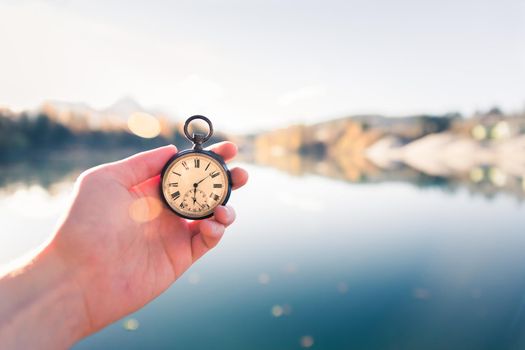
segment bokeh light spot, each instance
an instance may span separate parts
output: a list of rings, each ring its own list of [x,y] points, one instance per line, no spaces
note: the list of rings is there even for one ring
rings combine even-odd
[[[270,282],[270,278],[269,274],[265,273],[260,273],[258,277],[258,282],[261,284],[265,285],[269,283]]]
[[[507,176],[503,171],[498,168],[491,168],[489,172],[489,177],[491,181],[495,186],[502,187],[506,184],[507,180]]]
[[[151,197],[143,197],[137,199],[132,202],[129,208],[129,215],[132,220],[136,222],[141,223],[152,221],[160,215],[162,211],[162,203],[157,198]]]
[[[279,305],[274,305],[271,310],[272,315],[277,318],[282,316],[284,313],[284,312],[283,308]]]
[[[482,181],[484,177],[484,173],[482,168],[476,167],[471,170],[469,176],[471,180],[472,181],[476,183],[480,182]]]
[[[481,289],[477,288],[475,288],[471,290],[471,295],[473,299],[480,299],[482,297],[482,293]]]
[[[138,320],[134,318],[130,318],[123,321],[123,328],[128,331],[135,331],[139,328],[140,324]]]
[[[300,341],[301,347],[305,348],[309,348],[313,346],[314,345],[314,341],[313,337],[309,335],[305,335],[300,338]]]
[[[477,140],[482,140],[486,138],[487,136],[487,132],[486,128],[482,125],[479,124],[472,128],[471,133],[473,137]]]
[[[188,279],[189,283],[195,285],[199,283],[200,283],[201,279],[200,275],[197,273],[191,273],[190,275],[189,273]]]
[[[289,263],[285,265],[283,269],[285,273],[292,274],[297,272],[298,268],[296,264],[292,263]]]
[[[509,138],[511,135],[511,130],[509,124],[505,121],[501,121],[497,123],[496,124],[492,130],[491,134],[494,139],[500,139]]]
[[[156,117],[147,113],[141,112],[135,112],[130,115],[127,122],[128,126],[131,132],[136,135],[143,138],[153,138],[159,135],[161,131],[161,127],[159,122]]]
[[[430,299],[431,295],[430,291],[428,289],[424,288],[415,288],[413,291],[413,296],[415,299],[424,300]]]
[[[283,311],[283,314],[288,316],[291,315],[292,311],[292,307],[288,304],[284,304],[282,307]]]
[[[348,291],[348,287],[347,283],[343,282],[339,282],[337,286],[337,289],[340,294],[346,294]]]

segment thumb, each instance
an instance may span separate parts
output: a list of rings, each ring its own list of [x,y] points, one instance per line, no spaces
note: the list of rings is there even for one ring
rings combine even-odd
[[[177,148],[173,145],[168,145],[151,150],[139,153],[119,161],[113,162],[108,165],[112,172],[117,175],[117,180],[128,188],[130,188],[160,174],[165,163],[173,156],[177,153]]]

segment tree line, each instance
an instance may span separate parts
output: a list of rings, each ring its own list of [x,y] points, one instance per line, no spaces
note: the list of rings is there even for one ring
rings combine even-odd
[[[67,126],[55,120],[44,113],[41,112],[35,115],[24,113],[14,117],[0,114],[0,162],[22,159],[31,155],[74,148],[83,148],[96,151],[119,148],[129,148],[138,150],[149,149],[167,144],[174,143],[180,148],[190,147],[188,142],[178,130],[173,130],[171,134],[166,136],[161,135],[150,139],[141,138],[125,130],[94,130],[74,131]],[[212,141],[219,141],[219,137]]]

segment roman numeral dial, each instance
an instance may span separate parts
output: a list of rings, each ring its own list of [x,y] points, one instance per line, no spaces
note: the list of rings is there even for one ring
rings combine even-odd
[[[170,208],[178,214],[184,217],[197,219],[211,215],[216,207],[226,201],[231,190],[227,171],[221,162],[213,157],[203,152],[190,152],[175,158],[164,170],[161,183],[163,196]]]

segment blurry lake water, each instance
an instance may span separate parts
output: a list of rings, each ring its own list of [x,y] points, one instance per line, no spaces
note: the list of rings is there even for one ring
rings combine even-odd
[[[232,194],[231,203],[237,210],[237,220],[218,247],[198,262],[165,293],[144,308],[77,344],[75,349],[302,349],[516,349],[525,347],[525,204],[507,192],[485,197],[458,186],[451,191],[445,184],[421,187],[408,182],[355,183],[313,175],[293,176],[271,168],[245,164],[251,175],[249,186]],[[26,164],[0,168],[0,263],[5,263],[35,247],[46,239],[67,202],[74,178],[84,168],[99,161],[91,160],[77,167],[60,166],[52,163],[38,163],[38,169]]]

